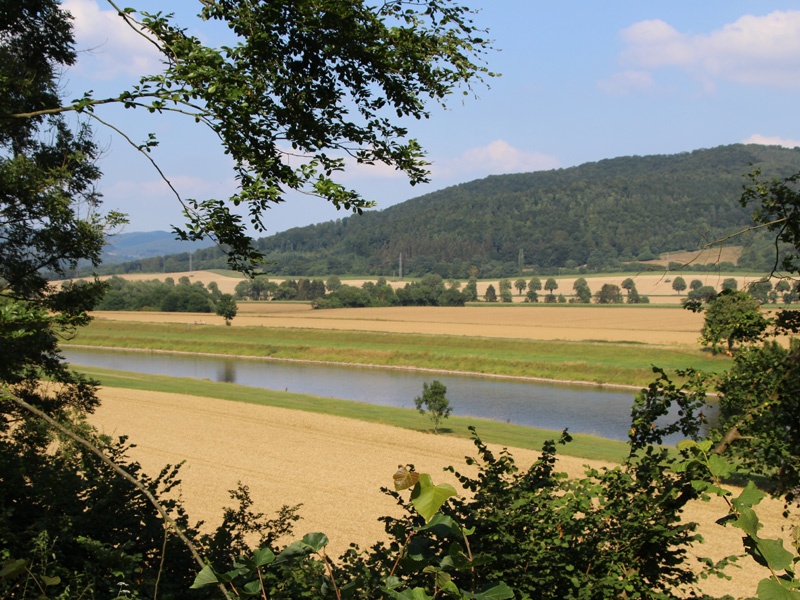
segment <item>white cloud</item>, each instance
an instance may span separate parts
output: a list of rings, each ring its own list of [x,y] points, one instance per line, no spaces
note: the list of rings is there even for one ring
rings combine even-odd
[[[759,134],[754,134],[743,140],[743,143],[748,144],[775,145],[790,148],[800,147],[800,140],[795,140],[784,138],[777,136],[766,136]]]
[[[154,47],[135,31],[113,10],[101,10],[95,0],[65,0],[62,6],[74,16],[76,46],[80,53],[76,69],[84,76],[99,80],[110,80],[122,75],[139,76],[149,72],[160,70],[159,56]]]
[[[552,169],[560,166],[558,159],[544,154],[527,152],[517,149],[503,140],[495,140],[485,146],[466,150],[459,158],[435,161],[432,166],[433,177],[450,179],[467,177],[471,179],[492,174],[499,174],[525,172]]]
[[[745,15],[737,20],[709,33],[695,34],[681,33],[662,20],[650,20],[636,23],[621,32],[625,47],[619,56],[622,64],[632,68],[652,71],[669,67],[684,70],[700,80],[706,89],[713,89],[713,82],[726,81],[746,85],[791,88],[800,87],[800,11],[776,11],[764,16]],[[615,89],[607,86],[606,91]]]

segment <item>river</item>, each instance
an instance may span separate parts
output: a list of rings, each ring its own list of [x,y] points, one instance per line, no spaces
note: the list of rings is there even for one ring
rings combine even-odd
[[[142,373],[205,379],[273,390],[284,391],[357,401],[373,404],[409,408],[414,408],[414,398],[421,395],[423,383],[437,379],[446,386],[453,415],[477,417],[526,426],[555,430],[567,428],[573,433],[585,433],[618,440],[626,440],[630,422],[630,413],[634,391],[585,386],[573,386],[389,369],[321,365],[310,363],[286,362],[144,352],[111,351],[68,348],[63,352],[70,363],[79,365]]]

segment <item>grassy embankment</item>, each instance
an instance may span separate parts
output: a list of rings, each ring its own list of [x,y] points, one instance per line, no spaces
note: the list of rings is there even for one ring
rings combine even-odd
[[[299,360],[310,360],[469,372],[516,377],[533,377],[642,386],[653,379],[651,370],[641,365],[656,364],[670,370],[691,366],[711,370],[723,369],[725,362],[695,350],[628,343],[586,342],[544,342],[452,336],[358,332],[252,327],[223,328],[166,324],[116,322],[99,320],[82,330],[73,342],[89,346],[160,350]],[[429,430],[430,422],[416,411],[243,387],[229,384],[126,373],[87,368],[82,369],[108,386],[181,393],[290,408],[378,422],[415,430]],[[469,418],[451,417],[446,424],[447,435],[469,436],[468,425],[477,425],[482,438],[489,442],[537,450],[543,441],[558,435],[554,432]],[[627,452],[624,443],[581,435],[563,450],[566,454],[593,459],[618,460]]]
[[[425,369],[517,377],[525,377],[617,385],[643,386],[653,380],[651,365],[657,365],[669,371],[690,367],[712,372],[725,368],[727,359],[712,356],[698,349],[630,343],[539,341],[458,336],[336,331],[313,329],[246,327],[229,328],[96,320],[80,331],[71,343],[90,346],[216,354],[260,358],[321,361],[346,364]]]
[[[138,390],[185,394],[331,415],[384,424],[417,431],[431,431],[430,420],[416,411],[402,408],[379,406],[358,402],[325,398],[315,396],[267,390],[231,384],[192,379],[130,373],[90,367],[75,367],[80,371],[98,380],[105,386]],[[440,428],[442,435],[470,437],[469,425],[475,426],[478,433],[485,442],[520,448],[539,450],[545,440],[558,438],[559,432],[502,423],[484,419],[450,416]],[[588,435],[576,434],[572,442],[560,450],[563,454],[589,459],[619,462],[627,453],[627,445],[621,442]]]

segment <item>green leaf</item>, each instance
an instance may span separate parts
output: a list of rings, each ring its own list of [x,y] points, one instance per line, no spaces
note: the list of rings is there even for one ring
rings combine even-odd
[[[308,533],[302,538],[302,542],[306,544],[313,549],[314,552],[319,552],[323,548],[329,544],[329,538],[323,533],[316,532],[312,533]]]
[[[732,525],[743,530],[746,534],[755,539],[758,539],[758,531],[760,527],[759,519],[756,513],[750,508],[744,508],[740,510],[740,515],[736,520],[732,522]]]
[[[786,588],[777,581],[773,579],[765,579],[759,582],[757,589],[757,597],[761,600],[800,600],[800,592],[794,590],[790,590]]]
[[[733,506],[738,510],[751,507],[758,505],[765,496],[765,494],[756,488],[752,481],[748,481],[746,486],[740,495],[732,501]]]
[[[249,582],[242,586],[242,590],[248,595],[254,596],[262,594],[262,586],[260,580],[255,580]]]
[[[267,548],[263,548],[255,551],[253,555],[253,558],[255,566],[259,567],[267,565],[271,563],[275,560],[275,554],[271,549]]]
[[[446,530],[455,535],[462,535],[462,528],[450,517],[437,512],[429,522],[415,530],[419,531],[430,530],[439,527],[445,528]]]
[[[12,577],[24,571],[27,564],[27,561],[23,559],[15,559],[17,560],[12,560],[4,564],[0,570],[0,578]]]
[[[709,469],[713,476],[722,479],[729,477],[734,472],[734,466],[717,454],[709,455],[708,464]]]
[[[465,592],[463,594],[465,598],[470,598],[474,600],[506,600],[513,599],[515,595],[512,589],[508,587],[505,583],[500,582],[476,594]]]
[[[390,589],[384,588],[381,590],[391,598],[397,600],[432,600],[432,597],[428,595],[423,588],[416,588],[409,590],[404,590],[400,592]]]
[[[215,585],[220,582],[216,573],[210,565],[206,565],[197,575],[193,583],[190,587],[190,589],[195,589],[210,585]]]
[[[41,578],[42,581],[46,587],[57,585],[61,582],[61,578],[58,576],[50,576],[42,575]]]
[[[757,542],[757,547],[769,566],[775,571],[783,571],[793,563],[793,554],[785,549],[783,545],[783,540],[779,539],[759,539]]]
[[[411,495],[411,503],[420,515],[428,522],[429,522],[442,506],[449,498],[457,495],[456,490],[450,484],[444,484],[434,485],[429,474],[422,473]]]
[[[280,552],[273,562],[277,564],[290,561],[300,557],[306,556],[310,554],[314,551],[311,546],[302,541],[295,541],[290,544]]]

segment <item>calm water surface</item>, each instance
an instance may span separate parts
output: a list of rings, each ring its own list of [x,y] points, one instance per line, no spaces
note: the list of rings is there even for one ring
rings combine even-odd
[[[273,390],[280,390],[389,406],[414,408],[414,398],[421,394],[423,383],[436,379],[445,384],[454,415],[471,416],[533,427],[556,430],[569,428],[570,432],[592,434],[612,439],[626,440],[631,410],[633,391],[609,390],[586,386],[570,386],[500,380],[496,379],[368,368],[329,366],[311,364],[119,351],[102,351],[70,348],[64,353],[72,364],[152,374],[205,379]]]

